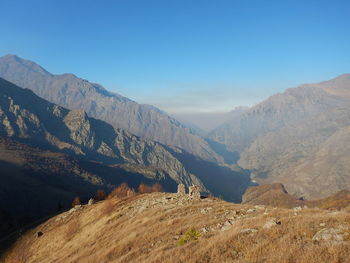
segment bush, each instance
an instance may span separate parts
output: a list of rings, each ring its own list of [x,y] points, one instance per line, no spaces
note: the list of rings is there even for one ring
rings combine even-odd
[[[181,246],[191,241],[198,240],[199,236],[200,238],[200,233],[194,229],[193,228],[189,228],[183,236],[178,240],[177,245],[180,246]]]
[[[126,197],[130,197],[135,195],[135,191],[133,189],[129,188],[127,184],[125,183],[123,183],[120,185],[111,192],[108,196],[108,198],[116,197],[121,198]]]
[[[81,204],[80,199],[78,196],[76,197],[75,198],[72,203],[72,205],[71,203],[72,207],[76,207],[74,206],[79,205]]]
[[[101,201],[106,199],[106,194],[104,190],[98,190],[95,194],[94,199],[97,201]]]
[[[160,183],[156,183],[151,186],[148,186],[144,184],[140,184],[138,190],[140,194],[147,193],[158,192],[162,192],[163,190],[163,189]]]

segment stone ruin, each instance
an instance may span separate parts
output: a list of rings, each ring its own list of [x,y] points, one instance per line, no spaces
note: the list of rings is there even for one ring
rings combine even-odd
[[[132,189],[128,189],[127,192],[127,197],[130,197],[135,196],[135,191]]]
[[[177,194],[185,195],[186,193],[185,189],[185,185],[183,184],[179,184],[177,190]]]
[[[189,186],[189,194],[188,194],[191,199],[200,199],[201,195],[200,194],[200,187],[195,185],[191,185],[193,186]],[[177,190],[177,194],[184,195],[186,194],[185,184],[179,184]]]
[[[200,199],[200,190],[198,186],[193,185],[189,187],[189,197],[195,199]]]

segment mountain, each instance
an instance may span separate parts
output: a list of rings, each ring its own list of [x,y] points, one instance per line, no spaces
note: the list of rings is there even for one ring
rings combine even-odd
[[[179,148],[166,146],[156,142],[144,140],[121,129],[117,129],[105,122],[88,117],[83,110],[69,110],[49,102],[37,96],[30,90],[20,88],[5,80],[0,78],[0,136],[8,137],[35,147],[55,151],[60,151],[90,161],[98,162],[108,165],[122,165],[130,167],[135,166],[152,168],[153,172],[149,176],[153,178],[170,178],[177,183],[182,183],[187,186],[195,184],[201,187],[202,191],[208,191],[214,194],[221,195],[228,200],[239,201],[245,189],[249,184],[249,178],[244,171],[236,170],[197,158]],[[210,185],[213,180],[216,184]]]
[[[270,263],[299,262],[319,263],[324,262],[347,262],[350,257],[349,224],[349,215],[348,210],[334,212],[320,209],[284,209],[265,206],[258,206],[235,204],[212,198],[194,200],[185,195],[165,193],[154,193],[119,199],[114,198],[91,205],[84,205],[58,215],[24,234],[5,255],[2,262],[59,262],[148,262],[152,263],[169,262],[262,262]]]
[[[222,162],[223,160],[208,144],[204,139],[199,136],[192,130],[184,126],[180,123],[155,107],[148,105],[139,104],[115,93],[109,92],[100,85],[86,81],[77,77],[72,74],[55,75],[48,72],[40,66],[33,62],[25,60],[13,55],[7,55],[0,58],[0,77],[5,79],[21,87],[25,87],[33,91],[39,96],[51,102],[72,110],[81,109],[85,111],[89,116],[106,121],[113,126],[117,128],[121,128],[140,137],[160,142],[160,143],[181,148],[192,154],[209,161]]]
[[[350,74],[345,74],[329,81],[313,84],[308,84],[286,90],[284,93],[274,95],[232,119],[212,132],[209,137],[214,140],[224,144],[231,150],[236,150],[241,154],[238,163],[242,167],[253,171],[254,180],[260,183],[282,182],[290,193],[310,199],[320,198],[337,192],[343,189],[350,189],[350,180],[347,175],[350,168],[349,155],[347,144],[348,129],[350,125]]]
[[[139,167],[125,167],[121,165],[108,166],[100,163],[83,160],[77,157],[53,151],[45,150],[25,144],[9,138],[0,137],[0,199],[4,201],[0,203],[0,236],[4,237],[21,227],[47,216],[56,214],[60,210],[70,208],[73,199],[78,195],[83,202],[94,196],[97,190],[103,190],[108,193],[119,185],[124,182],[135,189],[142,183],[149,185],[160,182],[166,191],[175,191],[177,185],[175,181],[168,176],[162,178],[155,176],[156,172],[153,168]],[[2,239],[0,238],[0,246]]]
[[[315,200],[305,200],[301,199],[289,194],[286,190],[283,184],[275,183],[271,184],[249,187],[243,196],[242,201],[243,204],[258,205],[267,205],[275,207],[284,208],[294,208],[297,210],[301,207],[317,208],[321,208],[331,210],[337,210],[346,208],[350,206],[350,191],[346,190],[343,190],[337,193],[321,199]]]

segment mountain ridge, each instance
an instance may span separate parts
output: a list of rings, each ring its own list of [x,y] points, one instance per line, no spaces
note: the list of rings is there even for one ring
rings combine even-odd
[[[331,80],[315,84],[305,84],[298,87],[288,89],[284,92],[273,95],[215,130],[211,133],[210,138],[226,145],[231,150],[236,149],[240,155],[238,163],[242,168],[252,170],[252,178],[259,183],[268,183],[279,182],[284,183],[288,191],[308,199],[320,198],[343,189],[350,189],[350,185],[344,177],[348,168],[338,165],[336,171],[332,173],[333,182],[323,194],[321,190],[322,184],[322,179],[312,181],[313,175],[310,169],[303,169],[303,171],[296,172],[297,167],[314,165],[318,175],[326,181],[327,175],[325,171],[317,170],[317,163],[311,160],[311,156],[322,148],[322,144],[339,130],[344,129],[350,125],[350,98],[343,90],[350,91],[350,74],[345,74]],[[338,137],[337,145],[346,144],[345,135],[343,139]],[[338,150],[338,159],[344,158]],[[326,164],[327,155],[322,162]]]
[[[179,147],[206,160],[218,162],[223,162],[223,158],[214,151],[207,143],[204,139],[199,136],[192,130],[184,126],[179,122],[153,106],[144,104],[139,104],[118,94],[107,91],[102,86],[76,77],[72,74],[68,74],[56,75],[49,73],[40,66],[33,62],[11,55],[0,57],[0,77],[1,77],[19,86],[28,88],[32,90],[38,95],[49,101],[70,109],[82,109],[86,111],[89,116],[106,121],[113,125],[114,127],[121,128],[143,138],[154,140],[167,145]],[[33,67],[36,71],[31,70]]]

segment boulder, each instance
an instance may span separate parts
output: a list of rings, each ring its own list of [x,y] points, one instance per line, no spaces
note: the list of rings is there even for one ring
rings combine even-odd
[[[320,230],[313,236],[312,240],[317,241],[342,241],[346,240],[349,236],[349,233],[346,228],[342,227],[337,227],[339,228],[324,228]]]
[[[281,221],[275,218],[271,218],[273,219],[268,220],[263,227],[265,229],[269,229],[274,226],[282,224],[281,223]]]

